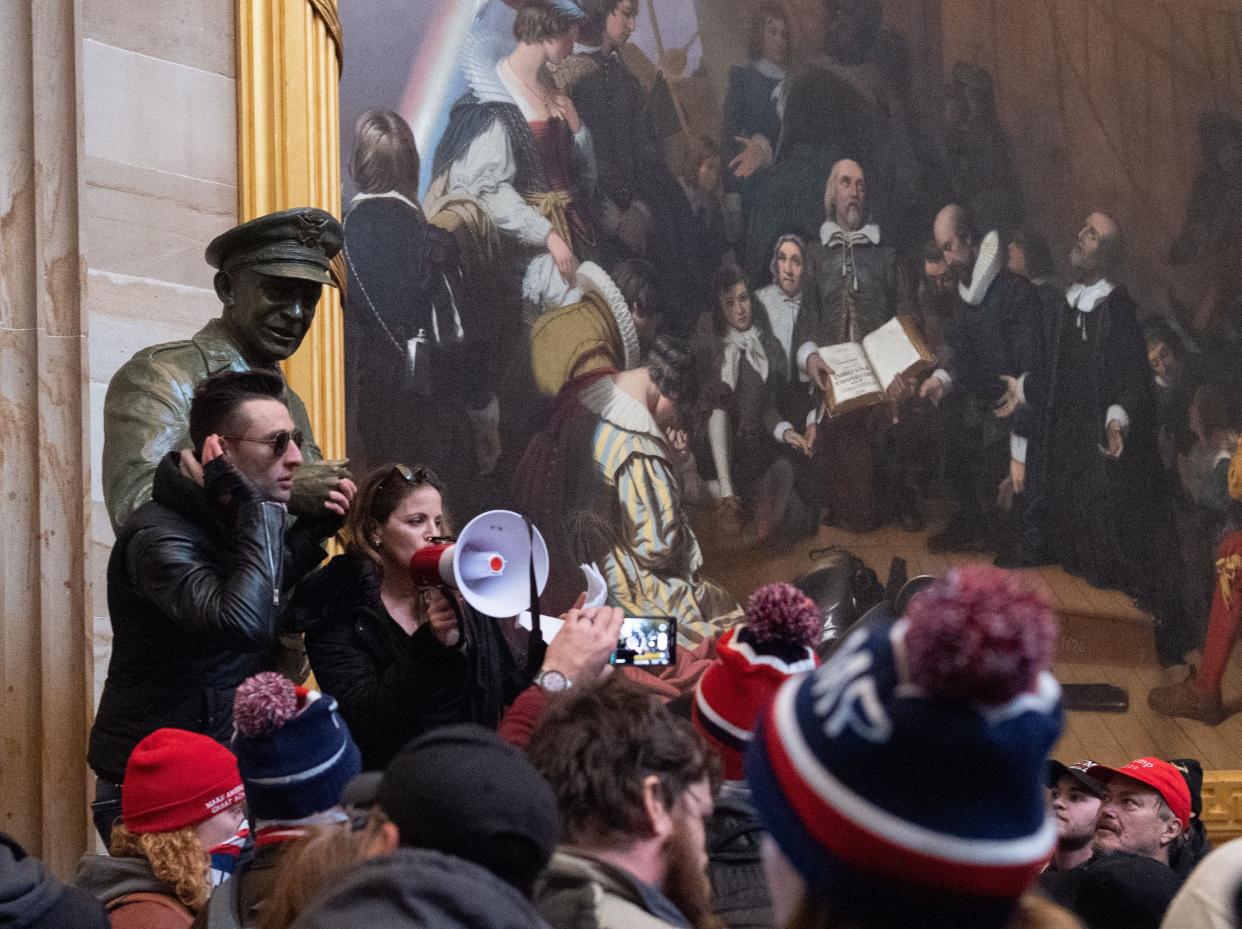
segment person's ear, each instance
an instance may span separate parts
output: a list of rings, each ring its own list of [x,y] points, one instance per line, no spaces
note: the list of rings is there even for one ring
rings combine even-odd
[[[667,838],[673,831],[673,818],[671,810],[666,806],[663,787],[657,775],[647,775],[643,782],[643,802],[648,828],[652,837],[663,839]]]
[[[385,821],[379,826],[365,851],[365,856],[369,858],[378,858],[396,851],[400,846],[400,834],[396,825],[391,822]]]
[[[1184,830],[1180,820],[1175,817],[1171,817],[1168,821],[1164,823],[1161,835],[1161,839],[1162,845],[1173,845],[1182,834]]]
[[[234,302],[234,283],[231,275],[223,271],[218,271],[215,275],[213,280],[214,288],[219,299],[226,309],[231,307]]]

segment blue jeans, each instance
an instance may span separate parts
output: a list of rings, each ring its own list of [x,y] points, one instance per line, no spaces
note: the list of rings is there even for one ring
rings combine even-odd
[[[97,778],[95,800],[90,804],[95,828],[103,841],[105,848],[109,847],[113,825],[121,816],[121,803],[122,787],[102,778]]]

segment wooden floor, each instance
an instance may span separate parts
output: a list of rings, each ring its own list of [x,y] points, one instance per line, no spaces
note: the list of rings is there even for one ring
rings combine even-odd
[[[1129,710],[1125,714],[1068,712],[1066,730],[1053,755],[1069,762],[1089,758],[1103,764],[1117,765],[1143,755],[1198,758],[1206,769],[1242,769],[1242,647],[1235,651],[1223,685],[1226,704],[1235,714],[1217,727],[1159,716],[1147,707],[1147,691],[1167,681],[1155,658],[1150,618],[1122,593],[1098,590],[1058,568],[1051,567],[1023,571],[1046,592],[1062,620],[1055,673],[1063,683],[1111,683],[1129,691]],[[921,574],[941,575],[954,565],[970,563],[976,557],[928,553],[926,537],[943,526],[943,518],[932,518],[927,533],[906,533],[892,526],[861,535],[823,527],[816,538],[784,551],[750,549],[736,552],[720,545],[710,524],[700,527],[707,573],[742,600],[756,587],[775,580],[790,580],[816,567],[808,553],[831,546],[846,549],[865,561],[885,581],[893,556],[906,558],[910,576]]]

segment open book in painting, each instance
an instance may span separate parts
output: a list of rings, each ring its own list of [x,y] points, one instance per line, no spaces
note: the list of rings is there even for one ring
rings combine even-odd
[[[845,343],[819,348],[819,354],[832,371],[824,399],[824,405],[829,415],[835,415],[884,403],[887,389],[900,374],[918,379],[935,368],[936,359],[928,349],[913,319],[905,316],[897,316],[865,337],[860,343]]]

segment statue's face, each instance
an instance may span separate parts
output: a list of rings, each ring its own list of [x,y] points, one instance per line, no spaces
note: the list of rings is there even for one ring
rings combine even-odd
[[[287,359],[297,350],[313,321],[322,290],[322,284],[302,279],[268,276],[250,267],[231,272],[221,272],[217,279],[217,290],[224,304],[223,319],[248,361],[254,364],[270,364]]]

